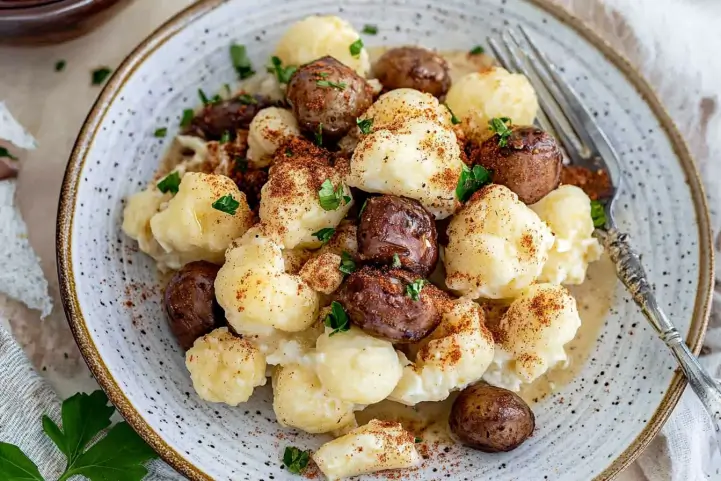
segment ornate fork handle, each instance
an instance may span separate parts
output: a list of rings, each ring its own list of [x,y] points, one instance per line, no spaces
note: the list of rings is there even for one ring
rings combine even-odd
[[[638,256],[633,250],[628,242],[629,238],[627,234],[619,232],[616,228],[611,228],[604,235],[604,242],[606,249],[615,265],[618,277],[627,288],[645,316],[674,355],[683,371],[690,385],[701,401],[714,422],[717,433],[717,441],[721,447],[721,387],[711,376],[689,349],[678,331],[673,325],[658,304],[646,277],[645,272]]]

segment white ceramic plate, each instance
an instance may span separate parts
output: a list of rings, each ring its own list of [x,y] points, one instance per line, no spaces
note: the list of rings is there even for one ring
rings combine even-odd
[[[284,29],[294,21],[312,13],[338,13],[360,29],[366,23],[379,25],[378,36],[364,36],[367,45],[420,43],[429,47],[466,50],[506,24],[522,24],[530,30],[595,112],[621,156],[627,181],[617,206],[621,227],[631,233],[664,308],[697,352],[705,328],[711,281],[710,239],[703,194],[689,155],[675,128],[648,87],[623,60],[566,13],[544,1],[452,0],[436,3],[418,0],[292,0],[265,2],[201,1],[168,22],[132,53],[108,83],[81,132],[67,170],[59,208],[58,241],[59,269],[65,307],[78,343],[96,377],[129,422],[172,465],[192,479],[245,480],[292,479],[279,463],[282,447],[290,443],[305,448],[316,448],[324,438],[281,429],[274,420],[269,389],[259,390],[249,404],[236,408],[203,402],[194,394],[181,352],[170,334],[161,310],[159,286],[153,264],[120,230],[124,198],[146,185],[175,132],[183,109],[197,104],[197,87],[213,93],[235,78],[227,50],[231,41],[246,44],[256,68],[261,68]],[[435,450],[419,471],[403,474],[408,479],[564,480],[609,479],[636,457],[661,426],[678,399],[684,384],[675,371],[675,365],[620,285],[616,289],[614,305],[589,358],[579,375],[559,392],[533,406],[538,421],[535,435],[514,452],[489,455],[452,445]],[[169,125],[167,139],[154,138],[154,129]]]

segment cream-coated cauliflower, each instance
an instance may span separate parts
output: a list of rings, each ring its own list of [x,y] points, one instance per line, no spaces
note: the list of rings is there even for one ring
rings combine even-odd
[[[443,314],[441,323],[428,338],[424,339],[413,363],[404,367],[402,378],[388,399],[412,406],[420,402],[433,401],[440,401],[447,398],[452,391],[459,390],[480,379],[494,358],[494,339],[484,324],[484,313],[479,305],[468,299],[457,299],[448,311]]]
[[[332,57],[354,70],[361,76],[365,77],[370,69],[369,55],[365,48],[361,49],[358,55],[353,55],[350,51],[350,45],[360,39],[358,32],[346,21],[336,16],[309,16],[295,23],[288,28],[275,49],[275,55],[280,58],[284,65],[300,66],[327,55]]]
[[[581,323],[575,300],[565,288],[559,285],[545,284],[534,284],[526,289],[518,299],[514,300],[493,331],[496,347],[494,359],[483,379],[490,384],[518,392],[522,383],[530,383],[558,364],[568,360],[564,345],[574,338]]]
[[[248,145],[247,158],[256,168],[266,167],[271,164],[276,150],[291,137],[300,135],[300,130],[296,120],[292,113],[288,110],[276,107],[268,107],[258,112],[251,122],[249,128],[247,141]]]
[[[447,94],[445,101],[448,106],[461,121],[461,125],[466,134],[479,143],[495,134],[489,128],[489,121],[496,117],[509,117],[515,125],[532,125],[539,108],[535,91],[526,77],[521,74],[511,73],[501,67],[494,67],[483,72],[476,72],[465,75],[453,83]]]
[[[324,228],[334,228],[339,224],[353,204],[350,189],[345,182],[347,166],[339,165],[332,167],[320,159],[292,157],[278,162],[271,168],[269,178],[261,191],[259,216],[266,232],[286,249],[300,247],[315,248],[321,246],[321,241],[313,234]],[[329,197],[337,196],[337,202],[321,202]],[[332,186],[332,190],[326,191],[328,185]]]
[[[215,281],[215,290],[218,303],[224,309],[227,321],[237,332],[246,335],[272,335],[275,329],[287,332],[300,332],[311,326],[316,319],[319,306],[318,294],[305,283],[299,276],[286,273],[281,247],[263,235],[262,229],[256,226],[248,231],[245,236],[233,242],[226,252],[226,261],[220,269]]]
[[[299,273],[300,277],[313,289],[324,294],[331,294],[340,287],[344,277],[343,273],[339,269],[342,260],[341,256],[330,252],[326,252],[312,258],[305,263]]]
[[[591,212],[590,199],[582,189],[571,185],[562,185],[531,206],[541,219],[547,223],[555,235],[555,240],[538,281],[559,284],[580,284],[585,280],[587,268],[590,263],[598,260],[603,252],[603,248],[597,239],[593,237],[594,228]]]
[[[251,341],[232,335],[225,326],[217,329],[195,341],[193,347],[186,352],[186,366],[190,373],[194,389],[203,400],[214,402],[223,402],[234,407],[249,399],[255,387],[264,385],[266,381],[265,371],[266,363],[263,355]]]
[[[354,407],[353,403],[343,401],[330,395],[323,387],[312,367],[291,364],[275,368],[272,379],[274,396],[273,405],[277,420],[281,425],[300,429],[309,433],[325,433],[344,429],[355,424],[355,418],[353,412]]]
[[[373,419],[368,424],[354,429],[347,434],[323,445],[311,456],[329,481],[385,470],[411,468],[419,466],[423,460],[416,449],[414,436],[403,428],[401,424],[396,422]]]
[[[328,327],[325,333],[318,338],[316,345],[316,371],[323,386],[334,397],[357,404],[366,405],[379,402],[386,398],[393,390],[401,377],[402,371],[401,360],[390,342],[370,336],[356,327],[351,327],[350,331],[333,333]]]
[[[372,119],[372,129],[399,130],[410,120],[427,120],[435,123],[442,127],[452,128],[451,115],[449,109],[439,103],[438,99],[431,94],[408,88],[401,88],[387,92],[379,97],[359,119],[363,120]]]
[[[169,200],[173,196],[169,193],[163,193],[154,186],[129,196],[123,214],[123,218],[122,229],[125,234],[138,242],[139,249],[157,260],[162,260],[165,253],[154,237],[150,225],[150,221],[155,214],[159,211],[161,206]]]
[[[554,236],[548,226],[507,187],[495,183],[477,191],[451,221],[447,230],[449,240],[444,257],[447,287],[465,296],[495,299],[514,297],[538,278],[548,257],[548,253],[554,241]]]
[[[220,175],[189,172],[182,176],[178,192],[167,203],[167,207],[156,214],[150,220],[150,226],[153,236],[164,250],[163,261],[169,268],[177,269],[189,262],[203,260],[217,264],[222,264],[225,251],[233,239],[241,236],[252,224],[253,217],[244,195],[230,178]],[[230,196],[239,204],[234,214],[213,208],[214,203],[224,196]]]

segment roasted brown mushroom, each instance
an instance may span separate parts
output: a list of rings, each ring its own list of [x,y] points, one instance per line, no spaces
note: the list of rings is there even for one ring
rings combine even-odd
[[[449,425],[452,433],[465,445],[486,452],[502,452],[514,450],[531,435],[535,427],[535,417],[529,406],[516,394],[508,390],[492,386],[482,382],[464,389],[453,403],[449,419]]]
[[[526,204],[536,203],[559,185],[562,163],[562,153],[555,139],[543,130],[533,126],[515,126],[507,139],[505,146],[501,146],[498,135],[489,138],[480,145],[471,145],[468,153],[470,161],[474,164],[479,164],[492,171],[494,183],[505,185],[518,195],[519,199]]]
[[[401,267],[417,273],[422,276],[427,276],[435,267],[438,257],[437,235],[434,217],[417,200],[390,195],[384,195],[368,198],[360,218],[357,234],[359,253],[364,261]]]
[[[163,301],[170,328],[182,348],[186,350],[191,347],[196,339],[225,324],[224,313],[215,300],[214,282],[218,272],[219,266],[203,261],[188,263],[173,275],[165,289]]]
[[[341,138],[356,124],[356,120],[371,104],[373,99],[372,90],[367,81],[350,68],[330,56],[326,56],[300,67],[291,77],[287,90],[287,98],[301,129],[308,134],[314,136],[320,133],[323,139],[332,141]]]
[[[337,293],[337,299],[344,307],[351,321],[368,334],[385,339],[397,344],[418,342],[432,332],[441,321],[442,303],[448,301],[448,296],[433,285],[417,275],[401,269],[379,269],[366,266],[348,276]]]
[[[251,121],[260,110],[274,104],[269,99],[258,95],[253,96],[245,95],[238,97],[208,104],[193,119],[187,133],[202,137],[208,140],[219,140],[227,133],[234,136],[237,129],[248,129]]]
[[[445,95],[451,84],[450,70],[447,62],[441,56],[430,50],[421,47],[407,46],[388,50],[378,59],[373,68],[374,75],[381,83],[386,91],[401,88],[409,88],[429,93],[437,97]]]

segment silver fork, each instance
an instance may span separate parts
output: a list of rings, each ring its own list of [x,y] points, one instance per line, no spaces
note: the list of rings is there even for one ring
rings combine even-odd
[[[557,69],[540,50],[523,27],[519,26],[520,36],[511,29],[505,29],[498,39],[488,38],[488,43],[501,65],[509,71],[522,73],[529,78],[537,93],[541,107],[538,118],[539,125],[561,141],[572,164],[593,169],[605,169],[613,185],[611,194],[604,202],[606,226],[595,230],[616,267],[617,275],[652,326],[676,358],[690,385],[711,417],[716,428],[717,441],[721,447],[721,387],[711,376],[689,349],[680,334],[659,306],[647,279],[639,257],[629,244],[629,236],[617,229],[613,214],[613,207],[623,180],[618,156],[608,139],[571,86],[562,78]]]

